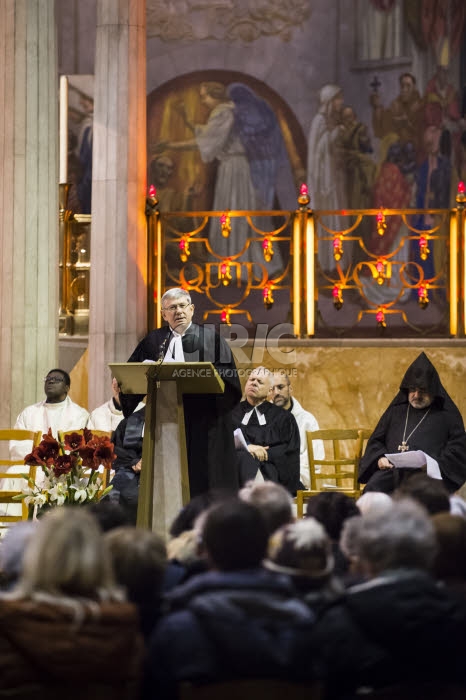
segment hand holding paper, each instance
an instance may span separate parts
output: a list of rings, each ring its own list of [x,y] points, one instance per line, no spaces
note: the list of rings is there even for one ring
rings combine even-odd
[[[387,454],[384,456],[392,463],[395,468],[418,469],[423,469],[427,468],[427,474],[433,478],[442,479],[437,461],[421,450],[415,450],[411,451]]]
[[[385,454],[385,457],[392,463],[395,468],[406,468],[421,469],[426,467],[427,461],[425,453],[419,449],[415,451],[400,452],[389,454]]]

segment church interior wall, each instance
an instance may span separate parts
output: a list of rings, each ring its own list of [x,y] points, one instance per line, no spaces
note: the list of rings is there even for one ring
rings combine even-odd
[[[420,70],[422,90],[436,62],[432,53],[415,53],[410,60],[393,65],[357,67],[355,63],[355,28],[353,0],[314,0],[300,4],[309,8],[309,16],[289,27],[289,40],[276,35],[261,36],[253,41],[214,39],[168,41],[156,36],[149,36],[147,46],[147,94],[168,81],[194,71],[221,69],[242,72],[266,83],[287,102],[307,135],[313,118],[317,111],[319,90],[326,83],[338,83],[343,89],[345,98],[371,133],[370,83],[376,73],[382,84],[384,104],[388,104],[399,93],[398,77],[403,70]],[[439,371],[442,381],[462,412],[466,416],[466,398],[459,393],[465,371],[464,349],[457,341],[426,341],[423,348],[419,343],[356,345],[341,340],[336,344],[317,344],[314,340],[296,347],[296,376],[292,378],[297,398],[316,415],[322,428],[335,426],[350,427],[356,423],[363,427],[373,427],[381,412],[392,398],[405,369],[421,350],[425,350]],[[91,74],[94,70],[96,0],[56,0],[59,41],[59,72]],[[266,354],[263,364],[276,368],[276,361]],[[148,0],[148,5],[158,5],[154,0]],[[451,66],[453,71],[457,70],[458,61]]]

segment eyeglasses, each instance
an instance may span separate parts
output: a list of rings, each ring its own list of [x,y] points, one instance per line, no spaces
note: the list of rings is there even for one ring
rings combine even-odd
[[[53,383],[60,383],[64,382],[64,378],[62,378],[54,376],[48,377],[50,376],[46,376],[45,378],[44,376],[44,382]]]
[[[169,311],[167,312],[173,313],[177,311],[177,309],[183,310],[187,308],[187,307],[191,305],[191,303],[178,303],[180,304],[175,304],[171,305],[168,307],[163,308],[164,311]]]

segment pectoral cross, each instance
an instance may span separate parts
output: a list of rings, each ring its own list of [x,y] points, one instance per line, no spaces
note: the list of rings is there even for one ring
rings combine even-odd
[[[409,451],[409,445],[407,445],[406,441],[402,441],[401,445],[398,446],[398,451],[404,452]]]

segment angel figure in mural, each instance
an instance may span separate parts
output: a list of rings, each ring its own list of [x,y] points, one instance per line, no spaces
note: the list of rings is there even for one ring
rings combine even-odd
[[[181,105],[178,109],[187,126],[193,133],[193,139],[174,142],[168,141],[157,144],[156,151],[198,149],[203,162],[208,163],[216,160],[218,165],[214,191],[213,210],[218,211],[272,209],[276,195],[282,208],[294,208],[295,193],[290,164],[278,121],[272,109],[266,101],[259,97],[244,83],[232,83],[227,88],[221,82],[203,82],[200,86],[199,96],[202,103],[210,111],[206,124],[193,124]],[[242,249],[248,238],[255,235],[243,217],[232,219],[232,231],[228,238],[222,237],[217,220],[213,220],[209,232],[210,244],[217,255],[230,258]],[[265,263],[260,244],[252,242],[242,260],[258,263],[266,267],[269,277],[276,275],[284,266],[278,246],[270,263]],[[263,217],[255,222],[263,231],[274,228],[273,224]]]
[[[342,121],[342,113],[344,102],[343,91],[338,85],[328,84],[321,88],[319,95],[320,107],[312,121],[308,141],[308,163],[307,176],[312,208],[316,210],[338,210],[347,207],[345,191],[345,179],[344,170],[341,163],[341,152],[340,145],[343,128]],[[321,268],[326,272],[334,270],[336,264],[333,255],[332,241],[319,241],[318,257]],[[323,217],[322,222],[330,229],[335,231],[342,230],[348,227],[347,217],[332,215]],[[352,244],[346,241],[344,248],[344,262],[351,260]],[[326,236],[329,234],[323,229],[319,229],[319,236]]]

